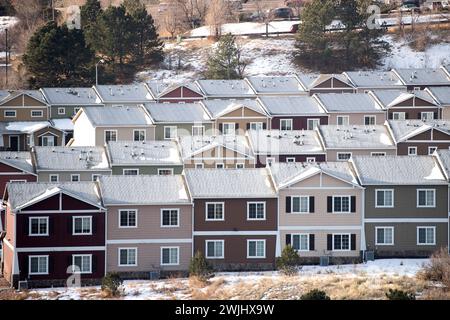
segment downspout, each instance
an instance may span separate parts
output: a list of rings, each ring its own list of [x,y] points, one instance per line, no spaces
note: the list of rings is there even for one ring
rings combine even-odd
[[[362,199],[361,216],[361,235],[360,244],[362,253],[363,261],[364,261],[366,248],[365,229],[365,195],[366,189],[364,188],[362,192],[361,201]]]

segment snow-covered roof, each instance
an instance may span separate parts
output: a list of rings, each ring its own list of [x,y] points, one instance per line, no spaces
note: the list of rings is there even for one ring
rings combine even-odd
[[[7,90],[0,90],[0,102],[4,99],[9,96],[10,92]]]
[[[304,88],[301,85],[295,75],[290,75],[286,76],[250,76],[246,78],[254,90],[258,94],[300,94],[305,92]]]
[[[406,89],[403,84],[395,73],[391,71],[348,71],[343,73],[350,81],[355,87],[360,88],[374,88],[397,87],[402,87]]]
[[[294,130],[290,131],[270,130],[249,130],[247,133],[250,144],[253,151],[256,154],[285,155],[308,154],[322,154],[326,152],[322,147],[319,139],[315,130]]]
[[[152,124],[151,119],[147,115],[144,110],[140,107],[89,107],[85,108],[83,107],[82,109],[90,121],[94,126],[143,126]],[[74,120],[76,120],[76,116]]]
[[[178,139],[180,146],[181,151],[181,155],[183,159],[187,159],[191,157],[204,151],[210,150],[219,146],[222,146],[227,149],[235,151],[241,154],[241,157],[253,158],[253,155],[244,136],[238,136],[240,135],[233,136],[219,135],[217,136],[180,136]],[[228,153],[224,153],[224,157],[226,157]]]
[[[447,181],[442,171],[435,158],[431,156],[390,156],[382,157],[360,156],[355,156],[350,160],[354,165],[358,177],[362,185],[435,185],[446,184]]]
[[[408,139],[416,135],[426,131],[432,128],[439,130],[445,133],[450,135],[450,121],[442,120],[429,120],[425,121],[419,120],[389,120],[388,123],[394,138],[397,143]]]
[[[8,183],[7,187],[8,195],[8,200],[13,210],[18,209],[23,206],[31,203],[40,199],[44,200],[45,199],[61,192],[74,196],[82,200],[101,207],[101,201],[97,192],[95,182],[71,182],[55,183],[33,182],[22,183],[18,182],[14,182],[12,183]]]
[[[318,93],[313,96],[320,102],[323,107],[328,112],[350,112],[354,113],[365,112],[384,112],[378,104],[369,94],[363,93]]]
[[[107,145],[108,152],[110,159],[112,165],[127,165],[131,164],[138,165],[182,165],[182,163],[176,143],[173,141],[115,141],[117,142],[110,141]]]
[[[334,162],[312,163],[280,163],[276,162],[271,164],[268,168],[271,173],[275,183],[276,183],[277,187],[282,188],[315,175],[321,172],[337,178],[354,185],[358,185],[358,182],[355,175],[354,175],[348,162]]]
[[[37,131],[47,127],[52,127],[56,128],[48,121],[26,121],[24,122],[19,121],[15,122],[11,122],[3,123],[0,125],[2,128],[0,131],[8,131],[8,133],[27,133],[27,134],[36,132]]]
[[[409,85],[450,85],[450,79],[441,68],[396,68],[392,70],[400,77],[400,78],[404,84]]]
[[[22,152],[12,151],[4,151],[0,152],[0,161],[4,163],[19,169],[30,173],[34,173],[34,170],[31,158],[31,156],[30,152],[20,151]]]
[[[123,85],[102,85],[94,86],[94,89],[100,98],[101,102],[108,103],[145,103],[154,100],[144,83],[135,83],[137,84]]]
[[[386,126],[382,125],[373,125],[369,126],[361,125],[349,125],[345,126],[341,125],[321,125],[318,129],[322,140],[326,149],[395,149],[396,147]]]
[[[255,198],[276,197],[276,193],[271,182],[268,171],[264,168],[249,169],[185,169],[185,173],[190,192],[193,198],[219,198],[223,199],[232,198]]]
[[[198,103],[148,103],[144,105],[153,120],[158,123],[193,123],[195,122],[200,123],[205,121],[210,122],[211,120],[209,116],[202,106]]]
[[[72,119],[68,118],[63,118],[59,119],[53,119],[49,121],[54,124],[53,125],[53,126],[58,129],[65,131],[73,131],[73,124]]]
[[[270,115],[326,115],[324,110],[320,106],[315,99],[309,96],[284,96],[280,97],[270,96],[263,96],[258,98],[264,107]]]
[[[74,87],[70,88],[41,88],[41,91],[45,98],[47,102],[51,105],[73,105],[78,106],[89,105],[93,105],[97,104],[98,97],[93,88],[87,87]]]
[[[305,90],[309,90],[314,88],[324,82],[330,79],[334,82],[334,78],[343,83],[347,86],[351,88],[352,86],[348,79],[344,75],[340,74],[327,74],[307,73],[298,73],[297,76],[301,84]]]
[[[430,87],[425,90],[425,91],[429,92],[432,96],[440,105],[445,106],[450,106],[450,86],[448,87]]]
[[[154,98],[158,98],[165,95],[166,94],[179,87],[185,87],[201,95],[202,94],[197,86],[192,82],[184,82],[181,84],[170,83],[164,82],[160,80],[151,80],[146,83]]]
[[[415,101],[416,97],[432,104],[436,104],[430,94],[425,91],[419,90],[412,92],[408,92],[400,90],[374,90],[370,92],[382,105],[384,108],[388,108],[394,106],[407,100],[412,99]]]
[[[113,175],[111,176],[101,176],[99,180],[99,184],[104,204],[107,205],[145,205],[160,204],[164,205],[171,204],[188,204],[191,202],[189,196],[183,177],[180,175],[141,175],[135,176]]]
[[[202,101],[203,104],[212,116],[213,118],[217,118],[225,114],[233,111],[238,108],[245,107],[254,111],[263,114],[261,115],[266,115],[265,111],[259,103],[254,99],[238,99],[234,100],[226,99],[211,99]]]
[[[56,146],[52,147],[48,146],[35,146],[34,148],[36,163],[36,170],[80,170],[78,171],[90,170],[94,171],[99,170],[109,170],[109,165],[106,153],[103,147],[94,147],[90,146],[82,147],[72,147]]]
[[[196,83],[199,87],[206,97],[255,97],[256,94],[253,90],[245,80],[197,80]]]
[[[450,150],[448,149],[437,149],[435,152],[434,157],[435,155],[448,180],[450,180]]]

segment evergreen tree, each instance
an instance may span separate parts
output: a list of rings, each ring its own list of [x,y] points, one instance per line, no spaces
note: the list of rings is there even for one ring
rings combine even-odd
[[[98,17],[102,14],[101,4],[100,4],[99,0],[87,0],[86,4],[80,8],[81,20],[81,26],[83,31],[85,35],[86,41],[93,49],[97,50],[97,46],[99,41],[99,37],[97,25],[97,21]]]
[[[13,16],[16,14],[14,6],[11,4],[11,0],[0,0],[0,16]]]
[[[230,34],[227,34],[221,37],[213,54],[209,59],[207,63],[207,70],[205,76],[210,79],[242,79],[247,62],[241,58],[241,51],[236,45],[234,36]]]
[[[59,26],[53,21],[46,24],[35,32],[28,43],[26,51],[23,57],[23,61],[28,71],[31,75],[30,84],[35,87],[56,86],[87,86],[92,84],[93,78],[93,74],[92,70],[94,55],[93,51],[86,45],[82,31],[75,29],[69,30],[66,25]]]

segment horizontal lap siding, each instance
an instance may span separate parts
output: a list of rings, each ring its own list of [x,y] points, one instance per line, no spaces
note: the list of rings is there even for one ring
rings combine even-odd
[[[39,182],[49,182],[50,180],[50,175],[52,175],[57,174],[60,182],[70,182],[71,180],[71,175],[76,175],[76,174],[80,175],[80,181],[93,181],[92,179],[92,175],[109,175],[112,173],[109,171],[79,171],[73,170],[75,171],[68,171],[70,172],[64,171],[43,171],[39,172],[38,177],[39,175]]]
[[[446,223],[393,223],[385,222],[387,223],[365,223],[365,231],[367,250],[374,251],[378,257],[428,257],[435,251],[442,247],[446,247],[448,242],[448,224]],[[417,245],[417,226],[436,226],[436,245]],[[394,245],[376,245],[375,238],[375,227],[394,227]]]
[[[94,264],[93,268],[95,268],[91,274],[81,274],[81,279],[96,279],[104,277],[105,251],[65,251],[63,252],[24,252],[18,253],[18,257],[20,273],[20,279],[22,280],[26,279],[31,280],[51,280],[66,279],[72,275],[67,273],[67,269],[72,263],[72,254],[78,254],[83,255],[88,254],[92,254],[92,260]],[[29,264],[28,266],[29,257],[35,255],[49,255],[49,275],[29,275]]]
[[[12,283],[13,264],[14,258],[14,254],[10,247],[4,244],[3,245],[3,276],[8,282]]]
[[[12,180],[25,180],[29,182],[32,182],[37,181],[37,177],[33,175],[29,174],[22,174],[18,173],[16,174],[12,172],[11,173],[11,174],[4,175],[0,175],[0,191],[3,196],[4,192],[4,191],[6,187],[6,184]]]
[[[416,147],[417,149],[417,155],[427,155],[429,154],[428,147],[436,147],[439,149],[449,149],[450,145],[450,138],[448,142],[438,143],[432,141],[432,140],[425,142],[402,142],[397,145],[398,155],[408,155],[408,147]]]
[[[286,158],[290,158],[293,157],[295,158],[295,162],[306,162],[308,157],[309,158],[315,158],[316,163],[317,162],[322,162],[326,161],[326,154],[320,154],[296,155],[282,154],[284,155],[272,156],[256,156],[257,160],[256,168],[266,167],[266,158],[269,157],[275,158],[276,163],[277,162],[286,162]]]
[[[127,166],[113,166],[112,169],[112,174],[115,175],[123,175],[123,170],[126,169],[135,169],[135,168],[139,169],[139,174],[142,175],[157,175],[158,173],[158,169],[173,169],[173,173],[176,174],[181,174],[183,170],[183,165],[175,166],[159,165],[145,166],[138,164],[137,163],[134,167],[133,165]]]
[[[293,130],[296,130],[307,129],[307,119],[320,119],[320,125],[324,125],[328,124],[328,116],[313,115],[307,116],[291,116],[287,115],[285,116],[281,116],[273,117],[271,123],[271,129],[280,129],[280,120],[283,119],[293,119]]]
[[[364,120],[364,116],[375,116],[376,118],[376,124],[379,125],[383,125],[386,119],[386,114],[382,112],[369,112],[371,111],[360,113],[346,113],[344,111],[336,113],[332,113],[330,114],[329,123],[331,125],[337,125],[337,117],[340,116],[349,116],[349,124],[352,125],[363,125],[365,124]]]
[[[143,272],[159,270],[176,271],[188,271],[190,259],[192,255],[192,243],[169,243],[147,244],[112,244],[107,246],[107,271],[109,272],[113,271],[120,272]],[[137,248],[138,253],[137,260],[137,266],[125,266],[123,267],[118,265],[118,248]],[[169,266],[163,266],[160,264],[161,260],[161,247],[179,247],[179,265]]]
[[[332,149],[334,150],[328,149],[327,152],[327,161],[337,161],[337,153],[352,153],[352,156],[371,156],[371,153],[380,152],[384,152],[387,156],[392,155],[392,156],[396,155],[396,149],[381,149],[367,149],[361,150],[349,148],[345,149]]]

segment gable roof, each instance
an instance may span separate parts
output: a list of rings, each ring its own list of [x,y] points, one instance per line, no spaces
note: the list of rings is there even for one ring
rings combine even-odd
[[[294,130],[290,131],[270,130],[249,130],[247,134],[252,151],[256,154],[285,155],[310,154],[324,154],[325,152],[320,142],[319,138],[315,130]]]
[[[193,198],[218,198],[222,199],[233,198],[268,198],[276,197],[276,193],[273,187],[268,171],[264,168],[252,169],[185,169],[185,173],[190,192]]]
[[[283,188],[313,176],[320,173],[323,173],[330,176],[355,186],[360,186],[355,175],[354,175],[348,162],[325,162],[321,163],[272,163],[268,168],[278,188]]]
[[[250,158],[253,158],[253,155],[249,147],[245,137],[237,135],[235,136],[218,135],[216,136],[192,136],[182,136],[178,137],[179,144],[180,146],[182,159],[187,159],[192,157],[198,154],[212,149],[221,146],[227,149],[238,152],[243,156]]]
[[[39,102],[45,105],[47,105],[47,103],[44,98],[42,94],[39,90],[18,90],[14,91],[8,91],[9,94],[0,101],[0,105],[3,105],[12,100],[22,95],[26,95]]]
[[[237,109],[242,108],[247,108],[261,114],[263,116],[267,116],[266,112],[256,100],[252,99],[239,99],[235,100],[223,99],[212,99],[208,100],[205,100],[201,102],[205,107],[211,115],[213,119],[219,118],[220,117]]]
[[[203,107],[198,103],[148,103],[143,106],[148,112],[155,123],[189,123],[211,121],[210,117]]]
[[[433,156],[435,156],[443,171],[448,181],[449,179],[450,181],[450,150],[448,149],[438,149],[434,152]]]
[[[298,79],[295,75],[288,75],[286,76],[250,76],[245,79],[250,85],[257,94],[300,94],[305,93],[305,89],[301,85]]]
[[[25,133],[30,134],[45,128],[49,127],[59,131],[64,131],[54,126],[50,121],[16,121],[14,122],[4,122],[0,123],[0,133],[6,133],[10,134],[15,133]]]
[[[174,141],[109,141],[107,145],[108,154],[112,165],[129,165],[131,164],[140,166],[143,165],[181,165],[183,164],[181,160],[177,145]]]
[[[369,93],[385,108],[389,108],[394,106],[407,100],[412,99],[414,104],[416,99],[420,99],[436,106],[436,104],[432,97],[428,92],[420,90],[416,90],[413,92],[407,92],[400,90],[374,90]]]
[[[16,210],[28,206],[62,192],[70,196],[73,196],[81,200],[96,206],[101,207],[101,201],[96,189],[96,185],[95,182],[73,182],[55,183],[33,182],[29,182],[25,183],[7,183],[8,202],[11,204],[11,209]]]
[[[320,138],[324,145],[325,149],[396,149],[395,144],[386,126],[382,125],[374,125],[370,126],[360,125],[350,125],[346,126],[340,125],[322,125],[317,129],[320,135]]]
[[[146,113],[141,107],[91,107],[85,108],[83,107],[78,114],[73,118],[74,123],[78,118],[81,112],[84,112],[89,120],[93,126],[144,126],[152,124],[151,120]]]
[[[352,88],[352,86],[348,79],[344,75],[340,74],[326,74],[306,73],[300,73],[296,75],[305,91],[308,91],[329,80],[336,81],[342,83],[349,88]]]
[[[245,80],[214,80],[197,80],[196,83],[205,96],[210,97],[255,97],[256,94],[253,90]]]
[[[438,103],[443,106],[450,106],[450,87],[430,87],[425,89],[425,91],[429,93],[433,98]]]
[[[101,102],[108,103],[145,103],[154,100],[144,83],[135,83],[137,84],[123,85],[102,85],[94,86],[93,88],[99,97]]]
[[[450,79],[448,75],[440,68],[396,68],[392,70],[400,79],[405,85],[450,85]]]
[[[145,205],[160,204],[164,205],[171,204],[191,204],[190,198],[182,176],[180,175],[142,175],[134,176],[113,175],[109,176],[101,176],[99,180],[99,185],[103,201],[106,206],[111,205],[125,205],[129,204],[136,205]]]
[[[318,93],[313,95],[321,105],[327,112],[344,112],[349,113],[372,112],[384,112],[378,104],[369,94],[363,93]]]
[[[43,95],[47,101],[50,105],[73,105],[77,106],[88,105],[94,105],[98,104],[98,97],[93,88],[87,87],[75,87],[71,88],[42,88],[40,89]]]
[[[270,96],[264,96],[257,98],[270,115],[320,115],[327,116],[324,110],[314,98],[309,96],[284,96],[280,97]]]
[[[27,151],[28,152],[22,151],[24,152],[10,151],[3,151],[1,152],[0,153],[0,162],[18,169],[32,174],[35,175],[34,170],[34,168],[31,157],[31,153]]]
[[[178,89],[176,88],[184,87],[200,95],[202,95],[202,94],[198,87],[193,83],[189,82],[185,82],[181,84],[169,83],[162,82],[161,80],[151,80],[146,83],[148,88],[152,95],[154,99],[160,98],[174,90]]]
[[[109,165],[105,150],[103,147],[72,147],[56,146],[52,147],[46,146],[35,146],[33,149],[36,162],[36,170],[59,170],[63,171],[72,170],[78,170],[82,171],[87,170],[109,170]]]
[[[434,157],[430,156],[389,156],[383,157],[355,156],[350,160],[362,185],[433,185],[447,184],[447,181],[440,167]]]
[[[342,74],[347,77],[350,82],[357,88],[393,88],[400,87],[406,89],[398,76],[394,72],[390,71],[347,71]]]
[[[394,139],[398,143],[406,140],[419,134],[429,130],[433,128],[442,132],[450,136],[450,121],[440,120],[428,120],[425,122],[421,120],[388,120],[388,125]]]

